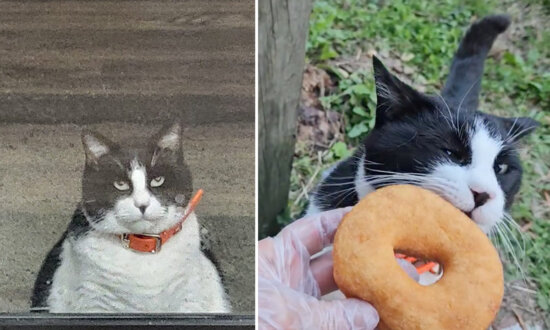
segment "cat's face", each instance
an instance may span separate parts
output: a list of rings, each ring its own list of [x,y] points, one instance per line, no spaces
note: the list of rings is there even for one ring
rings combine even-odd
[[[533,130],[538,125],[534,120],[527,118],[502,118],[481,113],[473,109],[457,108],[442,98],[420,94],[391,76],[381,65],[377,63],[377,88],[379,92],[379,102],[382,106],[377,111],[377,122],[375,128],[364,142],[366,153],[364,166],[366,178],[374,187],[398,183],[408,183],[422,186],[437,193],[468,215],[487,233],[503,218],[505,210],[511,203],[520,186],[522,171],[519,158],[515,150],[515,144],[520,138]]]
[[[183,209],[187,204],[192,194],[192,185],[190,173],[184,162],[181,147],[181,130],[179,124],[164,129],[148,141],[135,141],[128,145],[119,145],[96,133],[87,131],[83,132],[82,139],[86,156],[86,162],[82,181],[83,207],[87,218],[94,229],[110,233],[144,233],[157,234],[173,226],[181,219]]]

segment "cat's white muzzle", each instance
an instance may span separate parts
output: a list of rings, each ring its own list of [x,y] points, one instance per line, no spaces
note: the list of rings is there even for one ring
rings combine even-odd
[[[471,213],[471,218],[487,235],[495,225],[503,218],[504,214],[504,203],[505,205],[504,197],[497,196],[489,201],[484,205],[474,209]]]
[[[182,216],[182,212],[178,211],[179,208],[173,205],[164,208],[155,197],[152,197],[149,205],[143,214],[134,204],[132,197],[125,197],[117,201],[112,209],[107,212],[102,220],[93,223],[94,228],[101,231],[116,234],[128,233],[143,234],[156,234],[168,229],[175,225]]]

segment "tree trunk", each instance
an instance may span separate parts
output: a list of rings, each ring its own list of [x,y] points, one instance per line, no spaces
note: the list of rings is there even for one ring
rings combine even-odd
[[[280,229],[275,218],[287,206],[292,161],[294,150],[297,116],[297,111],[301,88],[303,70],[305,62],[305,48],[312,2],[311,0],[259,0],[258,53],[259,86],[258,105],[258,128],[259,132],[258,151],[258,183],[259,187],[258,220],[260,237],[274,234]]]

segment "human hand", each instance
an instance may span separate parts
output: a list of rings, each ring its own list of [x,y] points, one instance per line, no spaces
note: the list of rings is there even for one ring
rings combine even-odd
[[[361,300],[348,298],[340,300],[324,301],[320,300],[321,295],[328,293],[337,289],[333,276],[332,252],[326,253],[311,261],[311,256],[319,252],[332,243],[336,229],[342,218],[352,208],[345,208],[328,211],[298,220],[284,228],[276,237],[264,239],[258,243],[258,291],[259,323],[260,329],[270,328],[277,329],[374,329],[379,320],[376,310],[369,304]],[[399,264],[413,277],[417,274],[413,266],[405,262]]]

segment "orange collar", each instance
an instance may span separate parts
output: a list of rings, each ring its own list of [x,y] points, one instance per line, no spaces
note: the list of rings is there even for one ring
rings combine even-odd
[[[159,252],[163,244],[180,231],[182,228],[183,223],[193,211],[202,197],[203,191],[201,188],[191,200],[185,214],[179,222],[173,227],[158,234],[137,234],[125,233],[119,236],[124,247],[135,251],[154,254]]]

